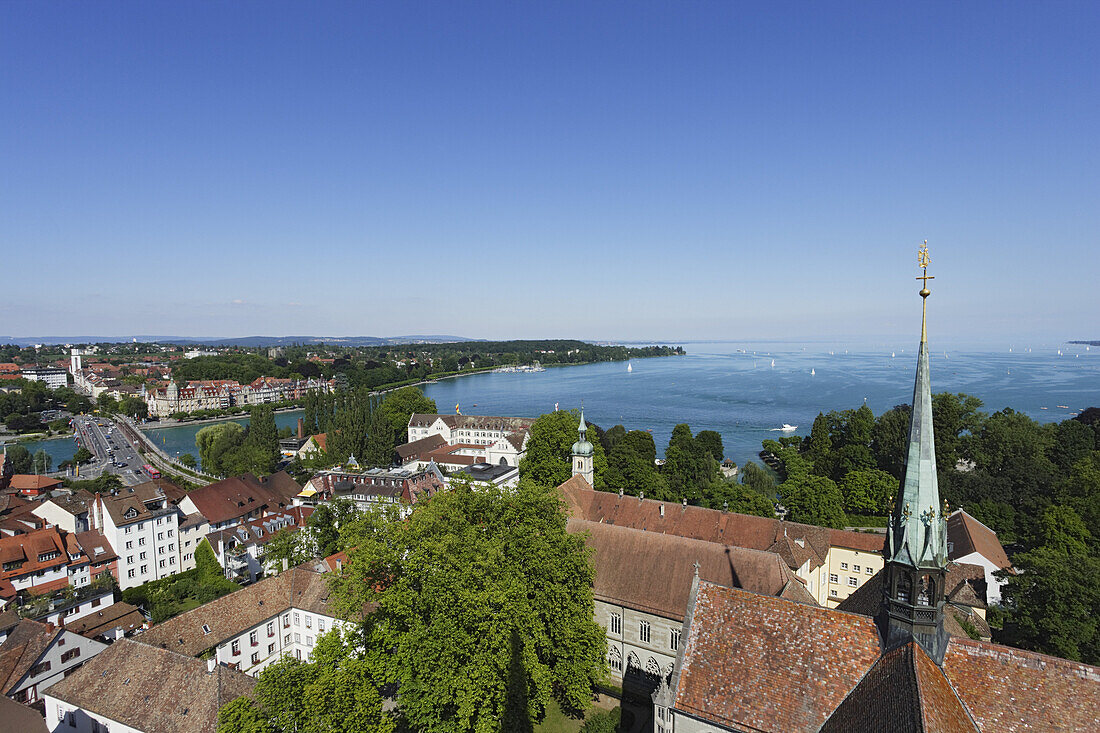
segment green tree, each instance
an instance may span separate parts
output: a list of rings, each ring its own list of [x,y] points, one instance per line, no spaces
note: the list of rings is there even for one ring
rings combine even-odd
[[[606,431],[602,437],[601,442],[605,452],[609,457],[614,449],[615,445],[628,433],[623,425],[615,425]]]
[[[819,412],[813,423],[810,434],[804,441],[804,452],[808,461],[815,466],[815,470],[823,476],[828,473],[827,462],[832,446],[832,441],[829,430],[829,424],[824,414]]]
[[[21,445],[14,445],[6,448],[7,461],[12,465],[13,472],[17,474],[28,474],[33,473],[34,467],[34,460],[32,455],[28,449]]]
[[[100,394],[96,401],[97,407],[103,412],[109,414],[113,414],[117,412],[119,407],[118,402],[109,394],[105,392]]]
[[[714,482],[708,491],[702,503],[706,507],[744,514],[768,517],[774,517],[775,513],[773,503],[766,497],[748,486],[737,483],[733,480],[719,479]]]
[[[311,556],[305,543],[303,533],[296,528],[289,527],[275,532],[264,546],[264,553],[263,557],[265,572],[272,574],[277,574],[285,568],[294,567],[308,560]]]
[[[94,458],[93,454],[85,447],[81,446],[75,452],[73,458],[73,463],[78,464],[86,463]]]
[[[891,508],[889,499],[899,491],[899,481],[888,473],[877,469],[866,469],[847,472],[839,485],[843,500],[845,510],[852,513],[887,515]]]
[[[407,442],[409,420],[413,414],[438,414],[438,409],[434,400],[426,397],[418,387],[412,386],[398,389],[387,394],[381,405],[381,412],[391,427],[393,436],[392,445],[401,445]]]
[[[592,685],[604,675],[605,634],[593,620],[592,572],[582,538],[566,532],[566,518],[557,493],[525,478],[516,489],[474,488],[461,481],[417,509],[406,521],[369,526],[350,540],[355,547],[343,572],[334,582],[334,595],[344,612],[353,612],[372,602],[378,605],[366,621],[369,644],[384,653],[387,680],[398,683],[397,698],[411,729],[428,733],[493,732],[541,720],[552,698],[567,712],[580,712],[590,704]]]
[[[800,480],[789,479],[778,487],[781,501],[789,511],[788,519],[796,522],[834,528],[844,528],[843,497],[835,482],[828,478],[809,474]]]
[[[272,728],[263,714],[253,700],[247,697],[239,697],[222,707],[218,712],[217,725],[217,733],[273,733]]]
[[[718,464],[708,452],[703,450],[692,435],[690,427],[684,423],[674,427],[665,456],[665,463],[661,472],[668,484],[669,499],[684,499],[693,504],[701,503],[708,489],[719,477]]]
[[[724,457],[724,448],[721,435],[718,432],[710,430],[701,430],[695,437],[696,446],[698,451],[708,453],[716,461],[721,462]]]
[[[254,464],[254,472],[263,475],[271,474],[276,468],[280,458],[278,432],[275,422],[273,408],[269,405],[253,407],[250,413],[250,423],[248,428],[244,445],[253,448],[255,452],[249,452]]]
[[[365,445],[360,459],[363,464],[369,466],[389,467],[393,464],[395,451],[394,434],[391,423],[379,406],[372,413],[368,424]]]
[[[307,526],[318,556],[327,557],[348,547],[341,540],[341,528],[356,517],[358,512],[354,504],[345,499],[339,499],[333,501],[321,503],[316,508],[307,521]]]
[[[42,474],[49,473],[52,467],[52,458],[44,449],[40,449],[33,455],[33,464],[35,473]]]
[[[1095,451],[1076,463],[1060,487],[1059,495],[1060,501],[1073,508],[1081,519],[1092,538],[1093,544],[1100,543],[1100,451]],[[1096,547],[1094,554],[1100,549]]]
[[[222,462],[223,456],[243,444],[245,436],[244,427],[237,422],[229,421],[208,425],[197,432],[195,440],[199,455],[204,471],[217,475],[226,475]]]
[[[741,482],[748,488],[770,500],[774,498],[776,485],[775,480],[771,472],[756,463],[749,460],[741,470]]]
[[[908,433],[911,409],[908,405],[896,406],[879,416],[872,431],[871,450],[875,457],[878,467],[900,480],[903,476],[908,440]]]
[[[194,469],[197,464],[195,457],[191,453],[186,453],[180,456],[179,461],[181,464],[188,468]]]
[[[665,498],[667,494],[667,485],[658,471],[655,463],[656,453],[655,444],[651,434],[645,431],[631,431],[613,442],[613,449],[607,457],[607,468],[603,489],[612,492],[622,491],[630,495],[638,495],[642,493],[651,498]]]
[[[542,415],[532,425],[525,455],[521,460],[519,469],[521,475],[544,487],[555,487],[572,477],[572,445],[578,440],[579,412],[562,410]],[[601,490],[604,486],[607,458],[599,441],[594,441],[594,487]]]
[[[148,412],[147,403],[139,397],[135,396],[128,396],[119,401],[119,411],[124,414],[136,419],[144,418],[148,416]]]

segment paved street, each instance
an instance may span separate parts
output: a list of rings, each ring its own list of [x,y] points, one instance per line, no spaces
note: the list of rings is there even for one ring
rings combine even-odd
[[[94,454],[95,462],[81,467],[80,479],[93,479],[105,473],[118,474],[125,485],[134,485],[150,479],[141,468],[142,462],[134,447],[108,418],[83,415],[75,418],[75,424],[82,445]]]

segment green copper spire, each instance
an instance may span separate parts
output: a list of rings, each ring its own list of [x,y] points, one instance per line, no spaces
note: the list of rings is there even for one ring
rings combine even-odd
[[[579,440],[572,445],[572,454],[575,456],[589,456],[593,455],[594,451],[593,445],[587,440],[586,435],[587,429],[582,406],[578,431],[579,435]]]
[[[943,627],[943,612],[946,566],[946,519],[939,499],[935,454],[931,389],[926,323],[927,281],[933,277],[927,275],[928,255],[926,242],[920,253],[919,263],[923,270],[922,307],[922,327],[914,389],[904,476],[888,527],[884,553],[885,567],[883,571],[883,608],[877,619],[886,650],[914,640],[938,663],[943,663],[948,637]]]
[[[917,278],[925,282],[920,294],[922,298],[922,327],[912,405],[904,478],[888,530],[887,559],[922,568],[943,567],[946,563],[946,536],[945,519],[939,497],[935,455],[930,375],[926,325],[927,281],[933,277],[927,275],[928,256],[926,243],[920,254],[920,262],[925,274]]]

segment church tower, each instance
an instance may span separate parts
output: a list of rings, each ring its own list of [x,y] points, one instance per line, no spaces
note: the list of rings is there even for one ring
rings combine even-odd
[[[922,324],[903,482],[890,517],[884,550],[883,605],[876,620],[887,650],[914,640],[938,663],[942,663],[948,638],[943,626],[943,611],[946,569],[946,512],[939,499],[935,455],[932,407],[926,327],[927,279],[928,253],[926,243],[920,251],[919,263],[924,275],[917,277],[925,283],[919,293],[922,298]]]
[[[579,440],[572,445],[572,475],[582,475],[590,486],[594,486],[594,467],[593,463],[594,449],[592,444],[586,438],[587,427],[584,418],[582,406],[579,427]]]

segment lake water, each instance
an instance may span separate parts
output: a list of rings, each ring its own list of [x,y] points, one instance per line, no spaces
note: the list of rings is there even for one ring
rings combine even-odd
[[[911,402],[917,342],[908,343],[796,343],[726,342],[685,344],[686,356],[634,360],[632,372],[621,362],[550,368],[540,373],[487,373],[443,380],[423,388],[443,413],[450,413],[458,403],[465,414],[536,416],[554,409],[578,407],[583,399],[586,418],[606,429],[620,422],[629,429],[651,430],[661,454],[676,423],[687,422],[695,432],[706,428],[722,433],[726,455],[740,465],[756,456],[762,440],[787,434],[775,430],[785,423],[798,426],[794,434],[806,435],[819,411],[854,408],[866,402],[876,415],[896,405]],[[981,398],[989,412],[1009,406],[1043,422],[1061,421],[1088,406],[1100,406],[1100,348],[1066,345],[1011,346],[932,348],[931,371],[934,391],[964,392]],[[193,438],[203,424],[147,431],[168,453],[197,453]],[[294,425],[300,411],[276,415],[278,426]]]

